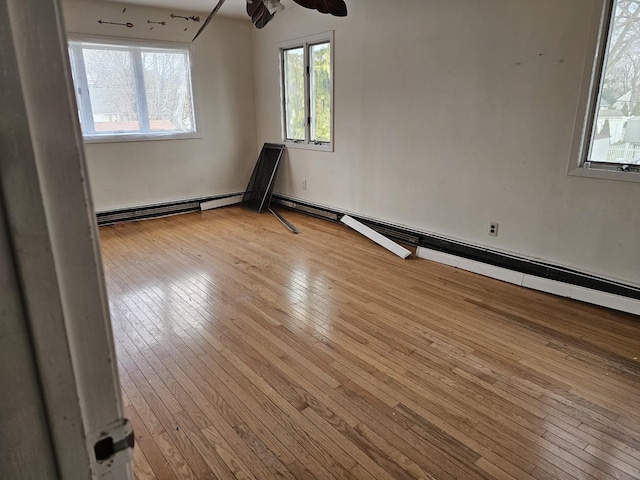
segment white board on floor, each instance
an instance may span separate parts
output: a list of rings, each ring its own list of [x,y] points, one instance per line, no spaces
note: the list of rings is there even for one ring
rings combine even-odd
[[[201,203],[200,205],[201,211],[209,210],[222,207],[241,203],[242,195],[235,195],[237,196],[227,197],[223,198]]]
[[[341,221],[350,227],[373,241],[383,247],[402,258],[405,259],[412,253],[410,251],[358,221],[347,215],[344,215],[341,219]]]

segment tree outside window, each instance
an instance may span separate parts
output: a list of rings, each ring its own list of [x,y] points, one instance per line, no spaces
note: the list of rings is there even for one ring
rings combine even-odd
[[[156,47],[139,44],[126,45],[74,40],[69,42],[69,50],[81,126],[85,138],[119,138],[124,139],[142,136],[154,138],[154,136],[173,137],[195,132],[195,123],[191,80],[189,47]]]
[[[298,145],[309,145],[326,150],[332,148],[333,98],[332,34],[324,34],[293,42],[281,47],[281,57],[283,136],[285,141]]]

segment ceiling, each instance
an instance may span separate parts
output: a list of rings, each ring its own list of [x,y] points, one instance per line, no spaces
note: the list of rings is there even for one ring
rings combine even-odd
[[[210,12],[215,6],[218,0],[109,0],[134,5],[150,6],[171,9],[179,9],[183,11],[194,12]],[[226,0],[225,4],[223,5],[218,14],[222,16],[241,18],[248,18],[246,11],[246,0]],[[288,8],[296,6],[294,0],[280,0],[283,5]]]

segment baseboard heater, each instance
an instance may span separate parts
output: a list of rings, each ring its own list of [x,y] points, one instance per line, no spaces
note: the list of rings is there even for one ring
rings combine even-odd
[[[347,214],[376,231],[400,243],[419,247],[417,251],[418,256],[526,287],[607,307],[635,314],[640,315],[640,288],[564,267],[537,261],[449,239],[407,228],[356,215],[350,212],[342,212],[323,206],[286,196],[275,194],[272,201],[287,208],[337,223],[343,215]]]
[[[318,218],[338,223],[343,215],[347,214],[379,233],[403,244],[418,247],[418,256],[526,287],[640,315],[640,288],[571,269],[476,246],[365,217],[281,195],[275,194],[271,203]],[[242,194],[242,191],[216,196],[96,213],[98,226],[200,211],[202,203],[227,200]]]
[[[244,192],[235,192],[216,196],[192,199],[181,201],[135,207],[130,208],[96,213],[97,222],[99,226],[131,221],[141,220],[185,213],[200,211],[203,203],[220,201],[223,204],[225,199],[231,199],[240,195]]]

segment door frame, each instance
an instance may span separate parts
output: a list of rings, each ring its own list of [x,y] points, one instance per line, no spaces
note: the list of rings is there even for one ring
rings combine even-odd
[[[0,6],[0,168],[0,190],[10,244],[39,377],[53,449],[61,478],[131,478],[131,450],[116,453],[108,462],[97,462],[93,443],[106,436],[114,437],[127,430],[124,416],[95,216],[91,195],[67,51],[66,37],[59,0],[5,0]]]

